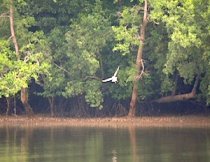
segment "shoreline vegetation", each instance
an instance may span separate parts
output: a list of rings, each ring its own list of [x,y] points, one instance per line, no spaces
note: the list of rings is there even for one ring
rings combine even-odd
[[[90,116],[86,112],[102,114],[103,116],[115,114],[126,115],[134,118],[141,111],[156,111],[157,107],[166,106],[170,108],[169,104],[176,106],[178,102],[193,102],[202,107],[210,106],[210,66],[209,62],[210,58],[209,51],[210,25],[209,20],[210,14],[208,0],[201,2],[197,0],[187,1],[160,0],[156,1],[143,0],[139,1],[127,1],[115,0],[115,2],[108,0],[43,0],[1,0],[0,11],[0,114],[27,114],[50,112],[52,116],[59,114],[74,116],[75,111],[77,117]],[[171,113],[176,110],[170,109]],[[107,109],[101,111],[102,107]],[[178,113],[187,115],[182,112]]]
[[[24,116],[0,116],[0,127],[10,126],[21,127],[63,127],[61,126],[68,127],[107,127],[114,128],[137,127],[144,128],[149,127],[190,127],[195,128],[206,127],[210,127],[210,120],[209,116],[160,116],[156,117],[156,116],[151,117],[147,116],[131,118],[125,117],[100,118],[68,118],[58,117],[38,116],[34,116],[30,117]]]

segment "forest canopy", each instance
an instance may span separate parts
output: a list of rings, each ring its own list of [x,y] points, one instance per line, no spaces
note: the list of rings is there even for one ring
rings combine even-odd
[[[101,109],[105,106],[107,98],[117,102],[126,101],[130,102],[128,115],[134,116],[139,102],[151,102],[162,103],[189,100],[193,100],[210,105],[210,4],[209,0],[115,0],[24,0],[0,0],[0,101],[7,100],[7,111],[9,111],[11,98],[17,98],[23,103],[26,113],[33,113],[33,108],[30,104],[30,96],[36,95],[48,100],[51,114],[54,115],[56,104],[56,99],[61,98],[67,100],[77,100],[83,106],[93,107]],[[118,66],[120,68],[117,74],[118,82],[114,83],[110,82],[103,83],[102,80],[113,75]],[[35,85],[40,88],[31,88]]]

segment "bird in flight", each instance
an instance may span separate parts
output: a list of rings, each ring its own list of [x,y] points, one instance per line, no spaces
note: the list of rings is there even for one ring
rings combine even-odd
[[[102,80],[102,82],[107,82],[112,81],[110,82],[116,83],[118,81],[117,76],[117,74],[119,70],[119,65],[115,72],[113,76],[109,78]]]

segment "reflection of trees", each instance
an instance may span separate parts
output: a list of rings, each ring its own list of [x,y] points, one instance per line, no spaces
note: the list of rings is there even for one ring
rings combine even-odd
[[[137,150],[137,155],[139,155],[139,159],[136,160],[139,161],[154,161],[169,162],[186,161],[195,162],[199,161],[203,161],[203,158],[206,157],[208,148],[208,141],[207,132],[198,129],[185,129],[187,128],[179,129],[172,129],[168,128],[168,129],[164,128],[160,129],[161,128],[146,128],[148,129],[144,129],[137,131],[138,143],[142,144],[141,145],[141,149],[137,144],[138,152]],[[208,135],[209,136],[209,132]]]
[[[151,128],[141,129],[133,127],[122,129],[79,128],[28,128],[6,127],[4,128],[0,128],[0,162],[26,162],[30,161],[57,162],[72,161],[81,162],[97,162],[102,161],[123,162],[160,161],[165,162],[190,161],[192,162],[201,161],[205,158],[206,162],[210,160],[209,155],[210,144],[209,135],[210,130],[200,129],[167,129]]]
[[[138,162],[136,161],[140,162],[139,159],[137,149],[138,145],[137,147],[137,139],[136,135],[137,137],[136,131],[136,127],[130,126],[132,127],[127,128],[129,129],[130,140],[132,152],[132,156],[133,162]]]
[[[10,128],[11,127],[7,127],[3,128],[0,128],[0,132],[1,136],[0,137],[1,141],[3,141],[0,145],[3,153],[0,157],[0,161],[13,162],[27,162],[28,160],[28,153],[27,155],[28,149],[29,146],[28,146],[30,134],[30,130],[28,128],[27,130],[14,127]]]
[[[52,162],[63,161],[74,161],[78,162],[83,161],[88,162],[88,161],[92,162],[96,162],[100,161],[103,156],[103,134],[95,129],[85,128],[63,128],[65,127],[59,128],[53,127],[51,128],[47,128],[43,129],[39,128],[35,129],[34,133],[33,134],[33,139],[37,142],[32,145],[34,145],[29,151],[31,156],[33,156],[38,159],[38,161]]]
[[[4,148],[4,156],[0,157],[0,161],[6,161],[2,159],[7,157],[7,161],[19,162],[36,161],[36,160],[41,161],[49,162],[58,161],[69,161],[70,158],[72,162],[73,161],[77,161],[96,162],[105,160],[114,162],[123,161],[121,158],[122,153],[131,152],[132,157],[129,155],[127,159],[130,161],[134,161],[138,159],[137,151],[136,147],[136,130],[132,128],[129,130],[130,134],[129,134],[127,129],[106,129],[84,128],[80,129],[76,128],[58,128],[54,127],[50,128],[8,128],[8,127],[3,130],[1,129],[3,133],[0,132],[0,137],[2,136],[1,140],[6,141],[0,148]]]
[[[21,162],[25,162],[28,161],[28,152],[30,145],[29,146],[33,132],[33,129],[29,127],[30,128],[24,129],[22,130],[22,134],[20,138],[20,152],[21,156],[20,154],[21,159],[20,160]]]

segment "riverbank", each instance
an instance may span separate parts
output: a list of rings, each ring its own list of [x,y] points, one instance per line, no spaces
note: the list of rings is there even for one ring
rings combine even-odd
[[[34,127],[42,127],[61,126],[82,127],[128,127],[132,126],[137,127],[210,127],[210,116],[173,116],[153,117],[143,117],[129,118],[125,117],[103,118],[65,118],[55,117],[35,116],[31,117],[19,116],[15,117],[15,116],[4,117],[6,116],[0,116],[0,127],[7,126],[12,126],[25,127],[29,126]]]

